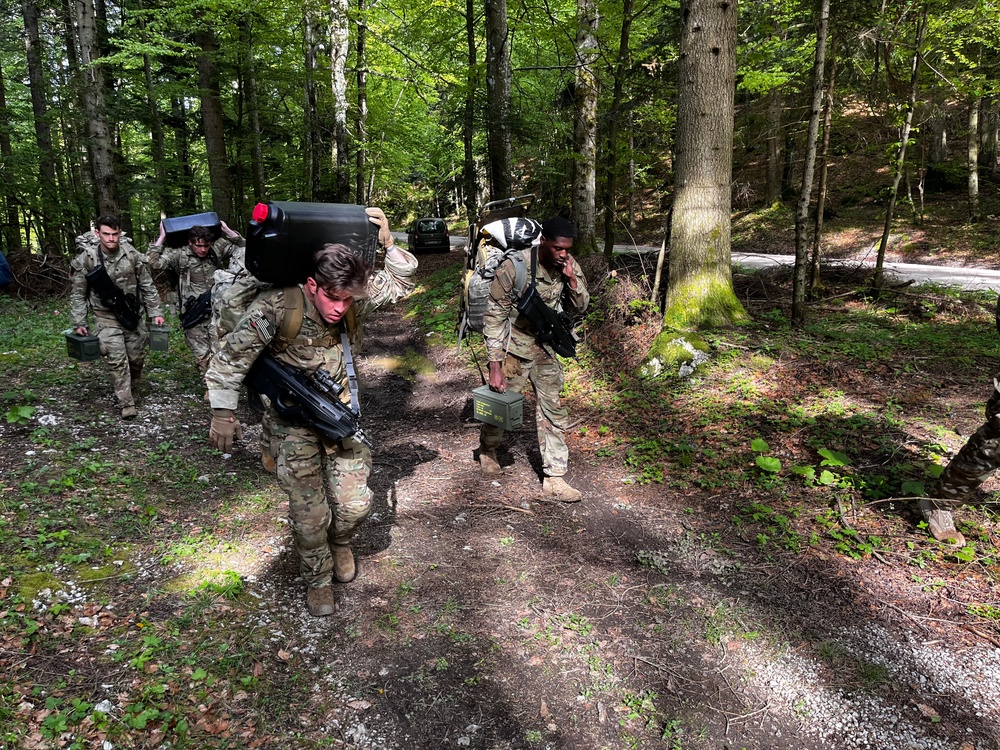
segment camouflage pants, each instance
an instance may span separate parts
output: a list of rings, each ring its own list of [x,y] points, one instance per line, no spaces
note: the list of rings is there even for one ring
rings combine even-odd
[[[509,354],[505,372],[521,370],[507,376],[507,390],[513,392],[522,393],[529,380],[536,395],[536,422],[544,476],[558,477],[566,474],[568,467],[568,447],[565,441],[564,432],[569,416],[568,408],[561,404],[560,395],[564,380],[564,372],[558,360],[542,352],[536,359],[524,360]],[[501,444],[504,432],[503,428],[483,423],[481,427],[480,439],[482,447],[494,450]]]
[[[119,326],[116,321],[108,321],[98,317],[95,322],[101,353],[108,358],[112,371],[112,377],[116,397],[120,406],[135,405],[131,385],[132,380],[138,380],[143,367],[148,336],[145,324],[141,321],[136,331],[129,331]]]
[[[1000,467],[1000,389],[1000,373],[994,378],[994,389],[985,409],[986,421],[969,439],[959,452],[948,464],[931,493],[932,506],[942,510],[951,510],[963,504],[968,497]]]
[[[295,546],[300,558],[300,573],[310,587],[330,585],[332,581],[333,561],[330,544],[347,545],[358,528],[371,512],[372,494],[366,483],[372,466],[370,449],[349,439],[333,445],[325,443],[312,429],[288,424],[269,408],[272,444],[277,444],[277,481],[289,498],[289,518]]]
[[[185,340],[188,347],[193,353],[201,375],[204,376],[213,352],[212,340],[212,330],[210,326],[210,321],[207,319],[201,323],[184,331]]]

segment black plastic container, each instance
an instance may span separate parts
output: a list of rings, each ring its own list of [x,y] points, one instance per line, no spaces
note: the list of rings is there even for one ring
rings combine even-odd
[[[256,205],[253,212],[253,219],[248,225],[245,264],[247,269],[260,280],[279,286],[289,286],[304,282],[313,272],[313,253],[329,242],[344,244],[369,264],[374,265],[378,239],[378,227],[369,220],[364,206],[349,204],[290,202],[275,201]]]
[[[188,245],[188,234],[190,229],[196,226],[204,226],[213,231],[212,241],[217,240],[221,235],[221,223],[217,212],[205,212],[197,214],[163,219],[163,226],[166,233],[165,246],[172,248],[180,248]]]

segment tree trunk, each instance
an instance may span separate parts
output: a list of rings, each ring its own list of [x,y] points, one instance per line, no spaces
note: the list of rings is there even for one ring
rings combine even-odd
[[[367,195],[365,190],[367,136],[367,50],[366,46],[367,36],[367,27],[365,21],[365,15],[366,7],[365,0],[358,0],[359,21],[357,30],[356,53],[356,69],[357,105],[355,118],[356,160],[355,193],[355,202],[361,205],[367,205]]]
[[[746,319],[746,313],[733,291],[731,264],[731,197],[737,4],[712,0],[682,0],[675,162],[675,193],[670,233],[670,255],[667,298],[662,331],[648,355],[647,361],[673,359],[668,351],[675,336],[674,332],[728,325]]]
[[[830,61],[830,71],[824,103],[823,128],[823,135],[819,161],[820,170],[816,212],[814,224],[813,243],[810,267],[810,277],[809,290],[816,290],[820,285],[820,265],[825,205],[828,187],[828,164],[830,137],[834,100],[837,60],[836,56],[837,40],[835,33],[831,40]]]
[[[971,222],[978,222],[980,218],[979,183],[978,174],[979,160],[980,120],[979,116],[981,100],[977,97],[969,102],[967,153],[969,218]]]
[[[475,0],[466,0],[465,20],[466,24],[467,68],[466,93],[463,116],[463,178],[466,214],[470,225],[474,224],[478,214],[478,184],[473,143],[475,124],[475,108],[477,85],[477,59],[475,13]]]
[[[918,23],[911,66],[911,77],[908,98],[901,135],[900,146],[894,169],[895,173],[887,206],[883,231],[878,248],[872,283],[876,292],[881,292],[884,279],[884,262],[899,185],[904,170],[907,145],[911,127],[916,98],[922,47],[929,13],[927,3],[922,8],[922,15]]]
[[[233,222],[233,193],[226,148],[224,116],[215,57],[218,47],[214,32],[209,28],[201,28],[195,34],[196,43],[201,50],[197,57],[202,117],[212,197],[213,210],[227,223]]]
[[[491,200],[499,200],[511,196],[511,132],[510,109],[511,72],[506,0],[486,0],[486,82],[488,109],[487,138],[490,166],[490,186]]]
[[[765,199],[768,207],[781,199],[782,195],[782,179],[783,167],[782,158],[784,138],[782,131],[782,118],[783,94],[780,89],[775,88],[767,93],[767,162]]]
[[[195,203],[194,180],[193,172],[190,162],[190,153],[189,136],[187,126],[187,113],[183,98],[176,96],[171,99],[171,118],[173,122],[175,157],[178,172],[171,177],[180,189],[180,199],[181,211],[193,213],[200,207]]]
[[[51,253],[58,251],[58,227],[54,220],[57,201],[56,195],[55,168],[50,126],[48,120],[47,89],[39,46],[40,41],[38,22],[39,12],[37,0],[25,0],[22,7],[25,30],[25,41],[36,144],[39,150],[39,180],[38,203],[35,209],[41,217],[41,234],[40,243],[44,252]]]
[[[596,252],[596,152],[598,83],[593,68],[598,53],[596,35],[599,18],[596,0],[577,0],[577,20],[574,131],[576,158],[574,162],[573,211],[576,227],[576,237],[573,250],[575,255],[584,256]],[[612,221],[616,212],[612,209]]]
[[[85,80],[84,104],[87,118],[87,129],[98,210],[100,214],[120,215],[121,210],[114,167],[114,149],[112,132],[107,119],[106,92],[103,68],[98,62],[100,58],[96,11],[93,0],[78,0],[76,5],[79,40],[80,61]]]
[[[75,11],[70,0],[64,0],[61,5],[60,12],[63,23],[66,49],[66,60],[74,104],[64,114],[69,124],[65,134],[66,142],[65,150],[69,179],[72,190],[71,198],[72,214],[68,219],[74,228],[86,227],[93,218],[91,203],[94,190],[91,176],[86,168],[89,161],[84,155],[89,153],[86,144],[85,123],[82,115],[85,110],[83,101],[84,91],[83,77],[80,69],[75,26]]]
[[[166,166],[166,151],[163,125],[156,94],[151,56],[147,53],[143,53],[143,68],[146,86],[146,95],[148,114],[151,136],[151,152],[156,181],[156,190],[158,197],[158,208],[168,216],[174,215],[174,207],[171,195]],[[145,38],[145,20],[141,17],[138,24]]]
[[[816,157],[816,140],[818,135],[824,89],[823,85],[829,16],[830,0],[821,0],[816,39],[816,50],[813,70],[812,99],[804,156],[801,187],[796,211],[795,232],[795,262],[793,276],[792,323],[800,326],[805,322],[809,240],[809,211]]]
[[[254,42],[252,21],[248,18],[240,21],[241,35],[244,43],[246,56],[244,85],[245,89],[247,112],[250,121],[251,153],[251,177],[254,201],[260,201],[265,200],[265,183],[261,131],[259,102],[257,94],[256,67],[254,59]]]
[[[6,100],[6,87],[2,67],[0,67],[0,162],[0,175],[3,179],[0,188],[4,197],[3,221],[0,225],[0,240],[3,244],[3,248],[12,258],[22,253],[22,245],[16,200],[12,191],[13,181],[8,171],[11,167],[13,154],[11,138],[10,121]]]
[[[608,125],[606,166],[605,172],[604,213],[604,254],[606,262],[611,263],[615,236],[615,224],[617,217],[617,176],[621,168],[618,145],[621,102],[623,97],[624,80],[628,70],[629,54],[629,41],[632,18],[632,0],[623,0],[622,11],[622,25],[619,42],[619,51],[614,73],[614,86]]]
[[[929,126],[929,163],[934,164],[940,164],[947,160],[946,112],[939,104],[932,104],[932,109]]]
[[[330,42],[331,68],[334,115],[333,120],[333,133],[336,156],[334,188],[334,199],[338,202],[348,202],[350,195],[350,147],[347,123],[347,112],[348,108],[347,95],[346,71],[349,49],[349,0],[331,0],[331,19]]]
[[[981,144],[979,156],[979,165],[994,174],[997,168],[998,144],[998,124],[1000,124],[1000,114],[998,114],[998,101],[996,97],[989,97],[983,101],[981,109]]]
[[[321,191],[322,147],[316,78],[319,50],[316,30],[317,24],[315,6],[310,2],[306,2],[303,7],[305,62],[303,136],[303,156],[304,200],[309,201],[317,201]],[[332,17],[337,18],[336,9]]]

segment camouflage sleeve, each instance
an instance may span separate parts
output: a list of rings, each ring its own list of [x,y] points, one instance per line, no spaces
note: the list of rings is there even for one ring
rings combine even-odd
[[[368,297],[360,302],[357,315],[363,317],[384,304],[397,302],[412,293],[415,287],[413,279],[418,265],[416,257],[409,252],[395,245],[392,254],[387,252],[384,267],[371,277],[368,287]]]
[[[138,288],[146,308],[148,318],[163,317],[163,312],[158,291],[153,281],[149,266],[144,256],[135,251],[135,260],[136,266],[135,270]]]
[[[514,289],[516,274],[513,262],[507,259],[499,267],[490,288],[490,293],[484,318],[484,332],[489,361],[503,361],[511,331],[512,321],[516,316],[514,305]]]
[[[88,271],[86,264],[86,252],[81,252],[70,264],[71,287],[70,294],[70,310],[71,326],[74,328],[87,326],[88,306],[87,301],[88,287],[85,275]]]
[[[160,271],[169,269],[179,273],[179,252],[175,249],[166,249],[161,245],[151,242],[148,247],[146,257],[149,265],[152,269]]]
[[[224,266],[229,263],[235,251],[241,248],[245,248],[246,240],[240,234],[233,238],[223,236],[214,243],[213,249],[218,257],[221,264]]]
[[[238,404],[239,388],[257,357],[270,343],[280,329],[284,313],[283,290],[262,293],[251,303],[230,334],[221,340],[219,350],[212,356],[205,378],[209,393],[211,408],[235,409]]]
[[[575,314],[581,314],[586,311],[589,305],[590,297],[585,276],[579,264],[575,258],[571,258],[572,268],[574,274],[577,280],[577,288],[574,290],[566,284],[566,295],[567,305],[569,308],[568,312]]]

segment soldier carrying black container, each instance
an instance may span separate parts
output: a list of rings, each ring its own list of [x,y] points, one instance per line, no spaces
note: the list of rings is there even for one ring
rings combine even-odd
[[[119,218],[106,215],[98,218],[93,231],[76,237],[76,247],[79,253],[70,265],[71,285],[70,299],[72,328],[77,335],[89,335],[88,310],[93,313],[96,335],[99,339],[101,354],[107,357],[112,367],[115,392],[123,420],[135,418],[137,413],[134,397],[143,368],[148,337],[147,316],[158,326],[164,322],[160,299],[144,256],[129,242],[123,239]]]
[[[200,373],[203,378],[214,348],[211,322],[212,308],[212,292],[216,270],[226,268],[232,258],[245,244],[244,238],[221,220],[219,226],[222,236],[217,236],[214,227],[194,226],[187,233],[187,245],[177,248],[165,248],[167,233],[161,221],[159,238],[148,246],[147,256],[150,266],[156,270],[170,270],[176,275],[180,318],[187,345],[194,355]]]
[[[378,226],[378,241],[385,249],[385,267],[373,276],[370,264],[344,244],[326,244],[312,255],[312,270],[303,283],[263,290],[252,302],[211,359],[206,376],[212,410],[210,440],[215,447],[228,453],[243,433],[235,416],[240,386],[261,374],[260,360],[267,363],[270,373],[292,370],[296,388],[318,383],[317,396],[337,398],[355,407],[357,389],[350,343],[350,318],[360,319],[381,305],[401,299],[412,291],[417,262],[411,254],[395,246],[382,210],[370,207],[362,219]],[[371,452],[356,424],[345,435],[328,422],[320,424],[290,389],[288,399],[272,395],[267,406],[271,429],[271,444],[276,447],[276,476],[289,498],[289,519],[302,576],[307,586],[307,608],[314,617],[332,614],[334,608],[333,581],[350,582],[357,573],[350,541],[371,510],[372,494],[366,483],[372,467]],[[255,222],[262,226],[267,221],[268,207],[262,205],[259,220],[255,210]],[[248,232],[248,258],[257,235]],[[290,331],[288,320],[296,320]]]

